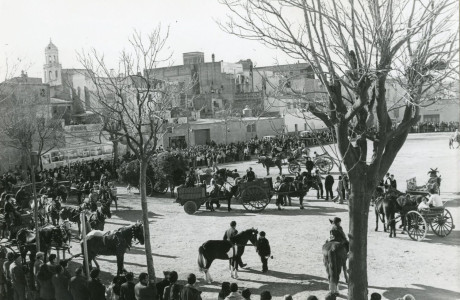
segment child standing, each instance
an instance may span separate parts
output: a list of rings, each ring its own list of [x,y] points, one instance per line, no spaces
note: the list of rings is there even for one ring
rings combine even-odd
[[[261,259],[262,265],[262,272],[264,273],[268,271],[268,267],[267,262],[268,264],[268,258],[270,257],[271,253],[269,242],[265,237],[266,233],[262,230],[259,234],[259,238],[257,242],[257,252],[259,255]]]

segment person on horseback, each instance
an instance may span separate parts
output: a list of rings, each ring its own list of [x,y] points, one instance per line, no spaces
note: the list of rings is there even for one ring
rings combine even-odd
[[[224,235],[223,240],[226,240],[233,244],[235,244],[232,242],[232,238],[238,234],[238,232],[236,229],[236,225],[237,225],[236,221],[231,221],[229,230],[227,229]],[[243,268],[248,264],[246,264],[243,263],[241,257],[240,257],[237,262],[240,267]]]
[[[329,242],[334,241],[338,242],[344,245],[348,253],[349,249],[349,242],[341,226],[341,220],[339,217],[335,217],[334,219],[330,221],[332,225],[330,232],[330,235]]]

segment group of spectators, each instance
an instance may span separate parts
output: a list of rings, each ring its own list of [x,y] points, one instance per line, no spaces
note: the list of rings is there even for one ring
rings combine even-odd
[[[459,128],[459,122],[433,122],[423,121],[425,122],[420,122],[416,124],[417,125],[411,127],[411,133],[415,133],[436,132],[452,132]]]

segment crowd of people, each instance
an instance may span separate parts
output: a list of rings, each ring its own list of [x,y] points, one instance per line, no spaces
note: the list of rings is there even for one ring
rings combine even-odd
[[[459,122],[451,122],[453,121],[447,122],[442,121],[440,122],[436,122],[424,121],[418,123],[414,126],[411,127],[411,133],[415,133],[436,132],[452,132],[459,128]]]

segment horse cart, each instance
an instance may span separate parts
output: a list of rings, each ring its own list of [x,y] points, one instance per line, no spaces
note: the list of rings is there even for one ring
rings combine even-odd
[[[321,173],[326,173],[332,170],[332,169],[334,165],[334,159],[326,153],[319,155],[318,156],[315,151],[316,156],[313,159],[314,164]],[[289,161],[288,170],[291,174],[300,173],[301,169],[301,165],[305,165],[306,161],[306,157],[302,156],[301,158],[297,158],[291,159]]]
[[[415,210],[411,210],[406,214],[407,230],[410,238],[417,241],[422,241],[426,236],[429,226],[436,235],[441,237],[445,237],[450,234],[453,228],[455,227],[451,213],[444,207],[431,207],[433,208],[424,209],[419,211]],[[430,193],[429,190],[434,190],[435,193],[440,193],[440,188],[441,178],[437,176],[437,169],[431,169],[428,173],[430,177],[426,185],[418,186],[415,177],[406,181],[407,183],[406,193],[411,195],[422,196],[428,198]]]
[[[211,202],[215,201],[224,200],[230,201],[233,196],[243,205],[246,210],[256,212],[262,211],[270,203],[273,192],[271,184],[271,178],[260,178],[250,182],[240,182],[233,186],[229,183],[222,185],[219,192],[215,194],[209,193],[206,191],[206,187],[202,186],[196,187],[179,187],[177,190],[177,195],[176,202],[184,206],[184,211],[188,214],[194,214],[201,206],[207,202]],[[230,188],[230,191],[224,186],[229,184]]]

